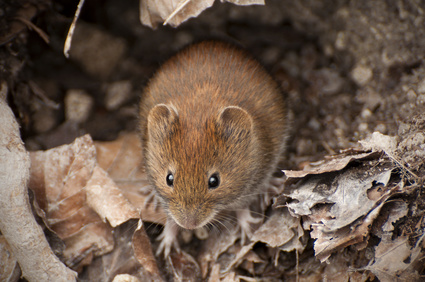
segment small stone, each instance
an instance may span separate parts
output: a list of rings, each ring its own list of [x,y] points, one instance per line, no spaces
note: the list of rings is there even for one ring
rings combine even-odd
[[[419,93],[425,93],[425,79],[423,80],[418,84],[418,88],[417,89]]]
[[[126,50],[126,42],[121,38],[115,37],[93,25],[80,21],[79,21],[76,27],[70,52],[71,59],[76,60],[89,75],[103,79],[107,78],[116,68],[116,67],[122,59]]]
[[[270,65],[277,61],[281,55],[281,49],[277,47],[271,47],[266,49],[265,49],[261,56],[263,64]]]
[[[421,105],[425,104],[425,94],[422,94],[418,96],[416,102],[417,105]]]
[[[83,90],[76,89],[72,89],[67,92],[65,98],[65,114],[66,120],[73,121],[79,123],[85,122],[88,118],[93,104],[93,98]]]
[[[197,238],[201,240],[204,240],[208,238],[209,236],[208,230],[205,228],[197,228],[199,229],[195,229],[194,232]]]
[[[368,119],[372,116],[372,112],[367,108],[365,109],[361,112],[361,117],[364,119]]]
[[[300,139],[296,144],[296,151],[298,155],[306,155],[313,154],[315,150],[315,148],[313,145],[313,144],[312,140],[308,139]]]
[[[368,130],[368,124],[366,123],[360,123],[358,127],[358,129],[360,132],[364,132]]]
[[[332,95],[337,93],[341,91],[344,83],[344,81],[338,72],[332,69],[327,68],[323,68],[313,73],[312,76],[321,92],[326,95]]]
[[[137,277],[127,274],[118,274],[117,277],[116,275],[112,281],[113,282],[140,282],[140,281]]]
[[[383,134],[385,134],[387,130],[386,125],[382,123],[378,124],[375,128],[374,131],[379,132]]]
[[[417,95],[413,89],[409,89],[407,92],[407,94],[406,94],[409,101],[411,102],[415,102],[417,97]]]
[[[352,70],[351,75],[352,79],[359,85],[362,86],[366,85],[370,80],[371,79],[373,74],[371,69],[369,67],[361,65],[358,65]]]
[[[191,230],[186,229],[182,229],[180,233],[180,235],[182,239],[182,241],[186,244],[190,242],[192,240],[193,236],[193,231]]]
[[[346,47],[346,37],[344,32],[339,32],[337,35],[336,41],[335,42],[335,46],[337,50],[344,50]]]
[[[132,90],[132,86],[130,81],[118,81],[107,85],[105,88],[106,88],[105,106],[108,110],[115,110],[118,108],[127,101],[130,96]]]
[[[301,72],[299,64],[300,57],[294,52],[288,52],[285,56],[283,60],[281,61],[280,65],[289,75],[293,77],[297,77]]]
[[[55,111],[49,108],[43,107],[40,110],[36,111],[32,117],[34,122],[33,127],[34,125],[34,130],[38,133],[44,133],[50,130],[57,125],[57,121]]]
[[[319,121],[315,118],[313,118],[309,120],[308,125],[310,128],[316,131],[320,130],[321,123],[320,125]]]

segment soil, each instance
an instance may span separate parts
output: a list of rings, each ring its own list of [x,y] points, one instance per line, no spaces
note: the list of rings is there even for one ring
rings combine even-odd
[[[271,0],[264,6],[238,6],[218,1],[198,17],[189,20],[178,27],[160,26],[154,30],[141,24],[139,20],[138,1],[122,1],[102,0],[86,1],[76,28],[81,30],[72,43],[70,60],[64,56],[62,48],[78,2],[69,0],[51,1],[20,0],[0,4],[0,82],[6,82],[9,92],[8,101],[20,123],[22,138],[28,150],[44,150],[71,142],[77,137],[89,132],[94,140],[114,140],[124,131],[135,131],[137,127],[137,105],[141,90],[160,63],[186,45],[204,39],[215,38],[230,41],[242,46],[255,56],[281,84],[289,99],[293,124],[285,169],[300,169],[308,162],[319,160],[325,156],[357,145],[357,141],[366,138],[376,131],[386,135],[397,136],[399,142],[396,157],[420,179],[425,177],[425,70],[425,3],[420,1],[398,1],[396,5],[384,0],[339,1],[293,1]],[[410,201],[415,211],[408,220],[397,226],[399,234],[411,234],[422,217],[425,204],[423,182],[418,182],[420,188]],[[86,100],[73,106],[69,99],[77,89]],[[101,55],[100,59],[76,46],[95,49]],[[108,51],[104,46],[115,46]],[[85,109],[87,114],[78,114]],[[117,89],[114,97],[113,86]]]

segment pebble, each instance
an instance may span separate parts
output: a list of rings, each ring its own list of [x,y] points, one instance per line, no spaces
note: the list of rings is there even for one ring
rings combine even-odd
[[[94,102],[92,97],[88,93],[83,90],[77,89],[72,89],[67,91],[65,98],[65,114],[66,120],[75,122],[80,123],[87,121],[91,111]]]
[[[352,79],[359,85],[362,86],[366,85],[371,79],[373,74],[371,69],[369,67],[361,65],[358,65],[352,70],[351,75]]]
[[[130,81],[124,80],[126,81],[117,81],[110,84],[106,85],[105,107],[109,110],[115,110],[118,108],[127,101],[130,96],[132,90],[132,86]]]
[[[122,59],[126,50],[126,43],[122,38],[115,37],[93,25],[86,23],[82,21],[78,21],[72,43],[70,54],[70,58],[78,62],[87,73],[95,77],[103,79],[107,78],[116,68],[119,63]]]

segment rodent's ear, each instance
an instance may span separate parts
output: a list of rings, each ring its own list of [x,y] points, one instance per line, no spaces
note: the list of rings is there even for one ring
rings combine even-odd
[[[237,139],[242,138],[246,138],[250,134],[252,130],[253,124],[252,118],[248,112],[241,108],[236,106],[228,106],[223,109],[220,113],[218,119],[218,125],[222,135],[227,139],[230,138],[235,138]]]
[[[173,129],[173,125],[178,121],[178,114],[177,109],[171,105],[162,104],[158,104],[150,110],[147,120],[147,125],[149,137],[155,140],[160,140],[164,139],[167,135],[171,133]]]

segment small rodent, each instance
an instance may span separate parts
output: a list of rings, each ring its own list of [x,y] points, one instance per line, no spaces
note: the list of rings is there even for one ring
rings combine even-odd
[[[244,51],[230,44],[216,41],[205,41],[185,48],[163,64],[150,80],[142,95],[140,104],[139,121],[146,171],[151,182],[169,218],[162,239],[162,247],[167,253],[173,243],[175,233],[168,225],[174,221],[183,228],[196,229],[212,222],[219,211],[240,209],[248,206],[251,200],[261,193],[275,171],[284,151],[288,128],[287,113],[285,99],[276,81],[265,71],[261,65]]]

